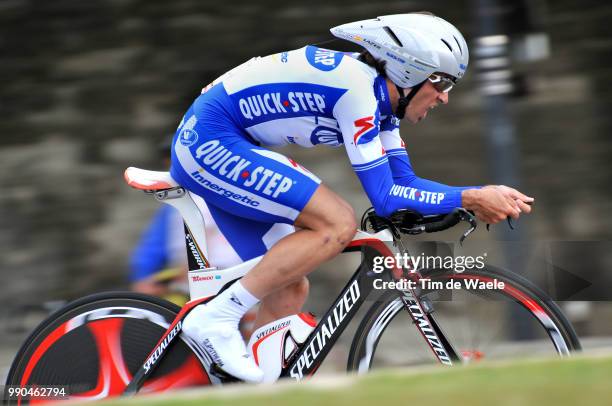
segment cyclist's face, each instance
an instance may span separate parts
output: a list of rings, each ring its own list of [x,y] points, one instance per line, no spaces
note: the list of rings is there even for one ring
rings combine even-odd
[[[423,119],[427,116],[428,111],[441,104],[448,104],[448,97],[449,93],[439,92],[428,79],[411,101],[407,109],[405,117],[412,123],[416,123]]]
[[[413,99],[412,99],[406,112],[405,118],[414,123],[416,123],[426,117],[428,110],[440,104],[448,104],[448,93],[440,92],[435,88],[431,82],[427,80]],[[400,96],[394,84],[387,78],[387,84],[393,111],[395,111],[398,105],[398,100]],[[408,88],[404,90],[406,95],[409,93],[410,89]]]

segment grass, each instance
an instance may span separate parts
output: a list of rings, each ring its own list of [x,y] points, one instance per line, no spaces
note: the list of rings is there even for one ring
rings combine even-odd
[[[216,389],[199,389],[169,394],[142,396],[130,399],[120,399],[104,402],[104,406],[185,406],[220,405],[277,406],[348,405],[352,406],[371,405],[446,405],[495,406],[538,405],[554,406],[577,405],[612,405],[612,356],[580,356],[568,359],[541,360],[506,363],[484,363],[477,365],[447,369],[440,367],[417,371],[407,370],[382,371],[362,377],[323,377],[301,384],[287,383],[257,386],[238,385]]]

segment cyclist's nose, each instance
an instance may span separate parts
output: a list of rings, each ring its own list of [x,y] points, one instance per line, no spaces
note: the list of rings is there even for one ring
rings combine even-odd
[[[448,92],[444,93],[442,92],[438,94],[438,101],[443,104],[447,104],[449,99],[449,94]]]

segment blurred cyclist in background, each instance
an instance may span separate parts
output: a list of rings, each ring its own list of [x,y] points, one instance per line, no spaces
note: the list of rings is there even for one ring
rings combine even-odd
[[[187,271],[187,261],[183,233],[183,222],[179,212],[169,205],[162,205],[157,211],[132,252],[130,259],[130,272],[129,277],[132,291],[161,297],[180,306],[184,305],[188,300]]]
[[[321,183],[320,179],[291,159],[261,146],[295,144],[305,147],[344,145],[347,157],[377,213],[386,216],[399,209],[412,209],[424,214],[444,214],[460,206],[472,210],[479,219],[492,224],[530,211],[531,198],[507,186],[454,187],[420,178],[415,175],[399,130],[400,119],[414,124],[425,118],[430,110],[449,101],[449,92],[466,73],[469,56],[466,40],[453,25],[426,12],[386,16],[345,24],[331,29],[333,35],[360,45],[365,50],[360,54],[349,54],[313,46],[250,60],[225,74],[206,87],[185,114],[173,140],[171,175],[178,183],[204,198],[215,221],[233,249],[243,261],[263,255],[261,261],[246,275],[205,305],[197,306],[184,320],[183,331],[193,338],[223,372],[246,381],[259,382],[264,375],[248,353],[237,329],[238,322],[244,313],[261,301],[255,327],[300,311],[308,294],[307,274],[342,251],[355,234],[356,224],[353,209],[344,199]]]

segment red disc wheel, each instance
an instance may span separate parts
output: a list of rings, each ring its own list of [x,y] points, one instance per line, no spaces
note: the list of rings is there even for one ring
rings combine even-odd
[[[30,335],[16,356],[9,372],[6,384],[25,388],[57,386],[65,388],[66,395],[71,399],[98,399],[120,395],[173,320],[180,308],[169,302],[149,296],[126,292],[93,295],[73,302],[49,317]],[[156,392],[197,385],[205,385],[210,383],[208,376],[200,361],[185,342],[179,337],[142,388],[141,393]],[[20,404],[51,400],[27,396],[22,398],[14,398],[10,401]]]

